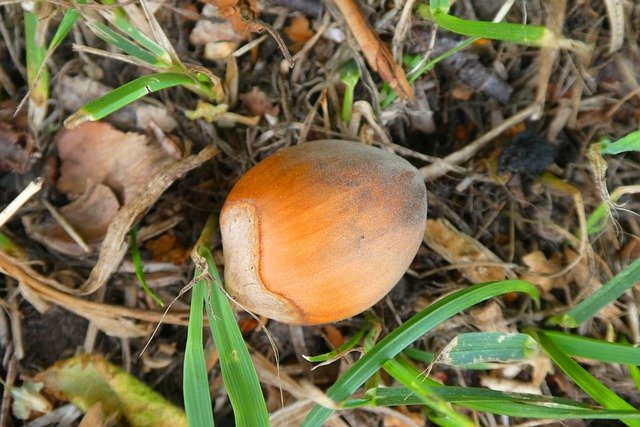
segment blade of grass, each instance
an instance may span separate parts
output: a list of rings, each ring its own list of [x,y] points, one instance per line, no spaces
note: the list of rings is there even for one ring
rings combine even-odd
[[[192,288],[191,304],[186,346],[184,360],[183,387],[185,410],[189,425],[196,426],[214,426],[213,412],[205,358],[203,347],[203,302],[206,295],[207,284],[205,280],[198,280]]]
[[[602,362],[608,363],[631,364],[635,365],[640,364],[640,347],[635,347],[627,344],[610,342],[584,337],[556,331],[550,331],[544,330],[545,336],[555,345],[571,356],[585,358]]]
[[[180,85],[194,86],[198,83],[192,78],[183,74],[175,73],[159,73],[141,77],[125,84],[98,98],[90,102],[66,119],[64,123],[66,127],[73,128],[86,121],[92,121],[99,120],[130,103],[135,101],[150,93],[167,88]]]
[[[479,411],[508,416],[544,419],[619,419],[623,418],[640,419],[640,411],[603,410],[584,403],[562,398],[544,396],[531,394],[504,392],[472,387],[443,386],[438,384],[427,387],[432,395],[436,396],[443,401]],[[365,393],[365,398],[351,399],[344,403],[343,408],[350,409],[368,406],[425,405],[423,398],[407,387],[383,387],[369,390]]]
[[[138,29],[132,25],[125,18],[110,11],[107,10],[103,11],[103,16],[117,28],[133,40],[153,54],[161,63],[170,64],[172,63],[170,55],[159,45]]]
[[[456,412],[449,403],[445,402],[432,392],[429,386],[440,386],[440,384],[424,375],[419,371],[402,356],[398,356],[386,362],[383,366],[384,370],[396,380],[402,384],[418,396],[429,409],[428,414],[429,419],[440,426],[451,427],[455,427],[474,426],[473,421],[465,416]]]
[[[461,19],[437,9],[433,10],[428,4],[420,3],[416,10],[419,16],[425,19],[432,20],[440,27],[449,31],[466,36],[477,37],[535,46],[548,46],[560,42],[554,34],[546,27],[530,25],[500,22],[480,21],[473,21]]]
[[[303,358],[309,362],[314,363],[325,362],[334,359],[338,357],[342,354],[354,348],[360,341],[364,335],[367,329],[366,328],[362,328],[352,337],[335,350],[322,354],[314,356],[307,356],[303,355]]]
[[[77,21],[81,15],[78,9],[69,8],[65,13],[57,28],[55,33],[49,44],[47,51],[47,56],[50,56],[53,52],[62,42],[67,36],[70,32],[73,26]],[[86,4],[86,0],[78,0],[76,4]]]
[[[626,152],[636,152],[640,151],[640,130],[630,133],[618,140],[614,142],[607,140],[600,142],[600,150],[601,154],[615,155]]]
[[[225,386],[234,411],[236,425],[243,426],[269,426],[269,416],[255,368],[239,328],[233,311],[228,301],[227,296],[220,287],[222,283],[211,253],[206,246],[198,246],[197,253],[205,260],[209,276],[214,280],[210,287],[209,296],[204,298],[207,304],[207,313],[212,336],[219,355],[220,365]],[[216,220],[210,218],[205,228],[215,228]]]
[[[524,361],[536,354],[539,348],[535,340],[527,334],[515,333],[486,332],[459,334],[443,349],[438,358],[438,362],[444,363],[448,365],[468,369],[487,369],[492,367],[494,363],[500,364]]]
[[[145,279],[143,265],[137,241],[137,225],[130,230],[130,246],[132,261],[137,279],[145,293],[150,297],[158,304],[162,307],[164,307],[164,303],[160,297],[149,287]]]
[[[93,32],[100,38],[106,42],[118,48],[126,53],[147,63],[154,67],[162,67],[168,65],[155,55],[147,50],[137,45],[113,30],[106,25],[100,22],[91,20],[87,20],[86,23]]]
[[[635,411],[634,407],[621,398],[589,373],[576,362],[563,352],[548,336],[544,331],[532,331],[531,334],[540,344],[544,351],[548,354],[555,364],[583,390],[597,402],[607,409],[614,410],[624,410]],[[620,420],[629,426],[636,427],[640,426],[640,420],[624,419]]]
[[[509,292],[523,292],[538,300],[538,290],[532,285],[524,281],[514,280],[490,283],[479,284],[457,292],[438,301],[414,316],[384,338],[346,371],[327,392],[327,396],[336,402],[341,402],[347,398],[387,361],[395,356],[425,333],[440,323],[454,315],[478,303],[497,295]],[[322,425],[334,410],[316,405],[308,415],[303,422],[303,426],[317,426]]]
[[[605,284],[599,289],[579,303],[572,309],[569,312],[554,316],[550,318],[549,323],[571,328],[577,327],[585,321],[594,316],[601,309],[618,298],[625,292],[637,284],[640,280],[640,259],[636,259],[633,263],[619,273]]]
[[[411,359],[422,362],[427,363],[431,363],[434,358],[434,353],[409,347],[403,350],[403,354]]]
[[[24,16],[25,43],[26,53],[27,76],[29,85],[29,117],[32,125],[36,128],[40,127],[46,115],[47,109],[47,102],[49,98],[49,73],[45,63],[46,48],[42,40],[40,40],[40,32],[44,30],[39,24],[40,19],[37,13],[25,11]]]

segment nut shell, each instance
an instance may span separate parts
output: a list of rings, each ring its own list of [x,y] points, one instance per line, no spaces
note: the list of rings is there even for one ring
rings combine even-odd
[[[402,158],[377,148],[361,144],[337,140],[322,140],[303,144],[281,150],[260,162],[240,179],[230,193],[223,207],[220,219],[225,261],[225,288],[244,308],[282,322],[307,325],[331,322],[347,318],[365,310],[384,297],[403,275],[416,253],[424,232],[427,206],[425,184],[418,170]]]

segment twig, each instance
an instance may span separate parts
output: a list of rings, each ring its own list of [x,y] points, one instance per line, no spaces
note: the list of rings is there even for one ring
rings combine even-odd
[[[447,172],[455,170],[453,166],[458,165],[471,159],[476,153],[487,145],[493,139],[509,128],[527,119],[538,112],[540,108],[538,104],[533,104],[523,110],[510,117],[494,128],[482,136],[461,149],[430,165],[422,168],[420,170],[425,181],[431,181],[445,175]]]
[[[88,254],[92,252],[91,250],[83,238],[63,216],[59,212],[54,206],[45,199],[43,199],[42,202],[45,207],[50,213],[52,216],[64,230],[84,252]]]
[[[6,222],[10,220],[17,211],[34,195],[41,190],[44,182],[44,179],[41,177],[30,182],[24,190],[10,203],[5,208],[0,214],[0,227],[2,227]]]

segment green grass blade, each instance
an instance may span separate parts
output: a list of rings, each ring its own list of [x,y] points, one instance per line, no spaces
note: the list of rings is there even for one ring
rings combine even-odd
[[[544,331],[532,332],[532,336],[537,339],[544,350],[558,367],[568,376],[583,390],[597,402],[607,409],[614,410],[624,410],[635,411],[634,407],[621,398],[589,373],[576,362],[558,348],[554,342],[548,337]],[[629,426],[636,427],[640,426],[640,420],[622,419],[620,420]]]
[[[410,347],[407,347],[402,353],[409,358],[413,360],[422,362],[427,363],[431,363],[434,358],[434,353],[421,350]]]
[[[438,358],[439,362],[452,366],[468,369],[490,369],[494,363],[509,363],[527,360],[538,352],[539,348],[535,340],[529,335],[518,333],[484,332],[460,334],[456,337],[443,349]]]
[[[628,344],[609,342],[575,335],[556,331],[544,331],[546,337],[556,346],[561,349],[570,356],[585,358],[607,363],[613,363],[637,365],[640,364],[640,347],[635,347]]]
[[[49,44],[48,48],[47,55],[51,55],[56,48],[60,45],[70,32],[73,26],[77,21],[80,16],[80,11],[73,9],[68,9],[65,13],[52,39]],[[78,4],[82,4],[86,3],[86,1],[78,1]]]
[[[640,391],[640,369],[638,366],[634,365],[628,365],[629,372],[635,384],[637,389]]]
[[[220,289],[221,281],[212,254],[206,247],[200,246],[197,253],[207,261],[208,271],[214,282],[210,287],[209,299],[207,299],[207,312],[211,331],[215,345],[218,351],[223,380],[233,408],[236,426],[269,427],[269,416],[255,368],[239,328],[233,311],[224,292]]]
[[[640,411],[603,410],[584,403],[562,398],[530,394],[503,392],[480,388],[447,386],[438,385],[429,387],[430,392],[445,402],[454,403],[468,408],[500,415],[533,418],[562,419],[618,419],[625,418],[640,419]],[[406,387],[383,387],[372,390],[368,390],[365,394],[365,398],[352,399],[347,402],[342,406],[346,409],[371,406],[425,405],[423,399],[410,389]]]
[[[521,24],[500,22],[478,21],[473,21],[461,19],[438,10],[432,10],[428,4],[420,4],[417,9],[418,14],[427,19],[433,20],[439,27],[455,33],[467,36],[491,39],[521,44],[537,46],[545,46],[555,42],[555,37],[552,32],[545,27]]]
[[[499,282],[480,284],[459,291],[436,302],[411,318],[384,338],[346,371],[327,392],[328,397],[337,402],[341,402],[347,398],[385,363],[407,347],[425,333],[437,325],[456,314],[478,303],[498,295],[509,292],[525,292],[537,300],[539,294],[534,286],[524,281],[516,280],[508,280]],[[316,405],[308,415],[303,422],[302,426],[321,426],[332,413],[332,409]]]
[[[621,296],[621,295],[640,281],[640,259],[636,259],[633,263],[619,273],[605,284],[599,289],[579,303],[572,309],[569,312],[554,316],[548,321],[552,324],[558,324],[565,327],[573,328],[577,327],[585,321],[592,317],[601,309]]]
[[[37,13],[31,12],[24,12],[24,22],[27,75],[30,90],[29,97],[29,116],[33,125],[39,128],[46,115],[47,108],[47,104],[49,97],[49,73],[45,63],[46,49],[45,45],[39,41],[38,27],[39,17]]]
[[[179,85],[196,86],[197,82],[193,79],[183,74],[175,73],[159,73],[141,77],[129,82],[94,100],[85,105],[65,120],[65,126],[72,128],[86,121],[92,121],[99,120],[130,103],[135,101],[150,93],[167,88]]]
[[[147,50],[137,45],[113,30],[101,22],[93,21],[88,21],[87,24],[92,31],[100,38],[130,55],[155,67],[165,66],[166,64],[155,55]]]
[[[366,332],[366,328],[362,328],[352,337],[335,350],[322,354],[314,356],[302,356],[309,362],[314,363],[325,362],[334,359],[340,355],[354,348],[360,341]]]
[[[440,384],[424,375],[404,358],[401,356],[396,356],[395,358],[388,361],[383,365],[385,371],[419,397],[424,405],[429,408],[428,415],[429,419],[440,426],[451,427],[462,427],[466,426],[470,427],[474,426],[473,421],[465,416],[456,412],[451,406],[431,391],[430,386],[440,386]]]
[[[129,21],[123,17],[112,12],[106,11],[104,15],[114,26],[150,52],[162,62],[168,65],[172,63],[170,55],[159,45],[148,37],[137,28],[129,23]]]
[[[198,280],[193,287],[192,292],[189,322],[184,360],[183,387],[185,410],[189,426],[214,426],[212,405],[203,346],[203,304],[206,294],[207,284],[205,280]]]
[[[630,133],[622,138],[614,142],[606,140],[600,143],[600,150],[601,154],[615,155],[626,152],[636,152],[640,151],[640,130]]]
[[[145,278],[143,265],[137,241],[137,227],[134,227],[130,232],[130,250],[136,276],[144,292],[148,295],[158,304],[162,307],[164,307],[164,303],[162,300],[148,285]]]

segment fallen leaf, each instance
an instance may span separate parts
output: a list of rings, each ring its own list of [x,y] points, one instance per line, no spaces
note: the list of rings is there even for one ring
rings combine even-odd
[[[70,130],[63,130],[56,136],[56,140],[61,163],[57,188],[71,199],[71,203],[58,209],[61,216],[82,238],[92,253],[98,250],[110,224],[121,207],[128,205],[151,176],[177,160],[156,144],[151,144],[146,141],[155,139],[136,133],[124,133],[103,122],[88,122]],[[47,216],[43,221],[39,214],[29,214],[22,218],[27,233],[34,239],[62,253],[78,257],[87,255],[54,218]]]
[[[27,117],[26,113],[21,112],[14,118],[15,106],[9,101],[3,101],[0,105],[0,169],[11,171],[21,174],[26,173],[31,167],[35,159],[35,142],[29,130]]]
[[[190,256],[190,250],[184,246],[180,244],[176,236],[170,233],[166,233],[154,239],[149,240],[144,244],[145,248],[151,252],[153,261],[160,262],[171,262],[176,265],[182,265],[186,259]]]
[[[253,86],[250,92],[244,93],[239,95],[239,98],[242,103],[253,116],[263,116],[267,114],[276,117],[279,115],[280,110],[279,106],[276,105],[269,99],[265,93],[256,86]]]
[[[173,405],[143,383],[114,365],[106,361],[103,356],[87,354],[60,361],[45,371],[36,376],[37,381],[42,382],[47,391],[62,400],[70,401],[83,410],[87,411],[99,402],[102,407],[103,421],[113,416],[125,420],[131,427],[154,426],[178,427],[187,425],[186,417],[183,411]]]
[[[505,333],[516,332],[516,328],[514,326],[510,326],[505,320],[501,307],[496,301],[492,300],[483,306],[473,309],[470,313],[473,320],[473,325],[483,332],[503,332]]]
[[[51,411],[53,408],[52,404],[40,393],[44,385],[40,382],[25,381],[20,387],[12,386],[7,386],[13,399],[12,408],[12,412],[15,417],[21,420],[26,420],[30,418],[33,413],[45,414]]]
[[[100,242],[106,233],[107,229],[120,207],[120,203],[111,189],[105,185],[95,184],[85,191],[79,198],[60,208],[59,212],[64,218],[89,246],[95,252],[98,248]],[[62,253],[73,256],[82,257],[88,255],[76,243],[54,218],[49,215],[40,223],[38,215],[25,215],[22,219],[27,233],[30,237]]]
[[[147,144],[147,138],[141,134],[131,132],[123,133],[105,122],[87,122],[75,128],[62,130],[56,137],[57,147],[61,162],[60,175],[57,185],[58,190],[73,198],[85,192],[90,182],[104,184],[112,189],[122,204],[126,204],[134,198],[139,189],[153,173],[174,162],[159,146]]]
[[[218,11],[217,16],[229,20],[234,31],[244,39],[252,32],[260,31],[263,27],[255,21],[259,14],[259,10],[257,0],[203,0],[204,3],[210,4],[216,6]]]
[[[454,226],[444,219],[428,219],[423,240],[433,250],[450,263],[455,264],[468,264],[472,266],[459,268],[460,272],[472,283],[502,280],[516,276],[508,269],[500,266],[482,265],[473,266],[474,264],[487,263],[502,263],[501,259],[475,239],[460,232]]]
[[[413,90],[408,81],[402,67],[395,63],[392,55],[387,46],[386,46],[368,23],[358,6],[357,1],[353,0],[336,0],[335,3],[344,17],[347,24],[372,69],[378,73],[382,79],[390,85],[401,99],[409,99],[413,97]]]
[[[297,52],[303,47],[305,43],[313,37],[314,33],[310,29],[310,24],[307,18],[303,14],[292,18],[290,25],[284,28],[284,31],[287,36],[294,44],[289,48],[293,52]]]
[[[100,402],[96,402],[89,410],[87,410],[85,415],[80,423],[77,427],[101,427],[104,425],[102,421],[103,417],[102,406]]]
[[[540,286],[545,294],[555,288],[561,288],[567,285],[565,276],[549,277],[554,275],[562,270],[561,259],[561,254],[555,254],[551,259],[547,259],[544,253],[540,251],[535,251],[522,256],[522,261],[529,269],[530,273],[521,274],[520,278]]]

